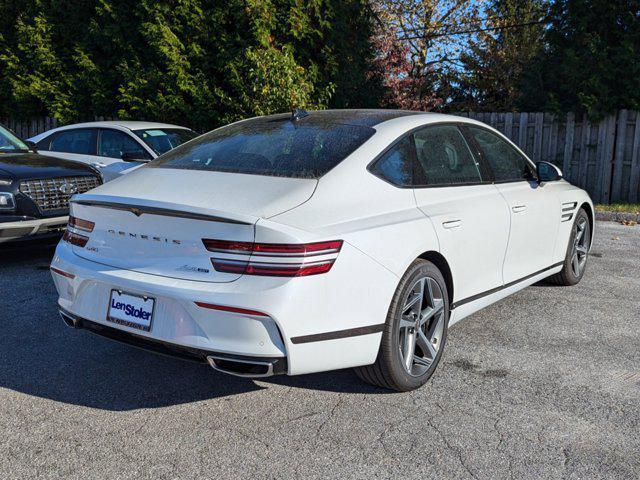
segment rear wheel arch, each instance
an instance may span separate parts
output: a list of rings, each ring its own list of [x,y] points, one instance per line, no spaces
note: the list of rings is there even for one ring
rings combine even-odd
[[[453,305],[454,289],[453,277],[450,266],[444,256],[438,252],[434,251],[427,251],[418,256],[420,258],[432,262],[441,272],[445,280],[449,301],[449,305]]]

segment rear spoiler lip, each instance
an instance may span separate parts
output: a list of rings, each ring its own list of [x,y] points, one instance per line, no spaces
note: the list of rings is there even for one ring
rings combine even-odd
[[[85,199],[81,198],[72,198],[70,202],[74,204],[126,211],[128,211],[139,217],[144,214],[149,214],[198,220],[219,222],[243,225],[254,225],[255,222],[248,222],[216,215],[206,214],[153,206],[128,203],[121,203],[102,200]]]

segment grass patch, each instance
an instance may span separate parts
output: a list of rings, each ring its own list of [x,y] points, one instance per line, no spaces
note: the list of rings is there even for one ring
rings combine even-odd
[[[608,205],[606,204],[598,204],[594,206],[597,211],[610,211],[624,213],[640,214],[640,204],[618,203]]]

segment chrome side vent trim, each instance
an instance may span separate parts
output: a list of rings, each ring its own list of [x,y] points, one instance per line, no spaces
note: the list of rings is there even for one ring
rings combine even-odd
[[[569,221],[573,218],[574,212],[577,207],[578,203],[576,202],[565,202],[567,203],[562,203],[562,211],[561,222],[564,222]]]

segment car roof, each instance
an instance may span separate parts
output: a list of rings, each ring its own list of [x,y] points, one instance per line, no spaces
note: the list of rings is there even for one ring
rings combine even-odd
[[[398,117],[390,119],[377,125],[376,126],[376,130],[380,131],[392,129],[394,130],[403,129],[410,129],[429,124],[440,123],[464,123],[477,125],[481,125],[487,128],[487,125],[476,120],[461,116],[428,112],[416,112],[416,115]]]
[[[120,127],[132,130],[155,129],[163,128],[182,129],[189,129],[186,127],[165,123],[141,121],[117,120],[111,121],[103,121],[87,122],[67,125],[53,129],[57,131],[60,130],[74,128],[116,127]]]
[[[306,123],[326,123],[356,125],[371,127],[378,131],[410,129],[419,126],[434,123],[453,122],[486,125],[475,120],[466,117],[437,113],[406,110],[380,109],[332,109],[327,110],[310,110],[305,113],[309,115],[299,117],[298,122],[302,125]],[[245,119],[256,123],[280,121],[291,119],[292,113],[278,114]]]
[[[423,112],[403,110],[371,109],[329,109],[327,110],[314,110],[304,111],[297,121],[303,126],[305,122],[314,123],[327,123],[365,126],[372,127],[381,123],[395,118],[420,114]],[[253,122],[274,122],[292,119],[292,113],[282,113],[247,119]]]

